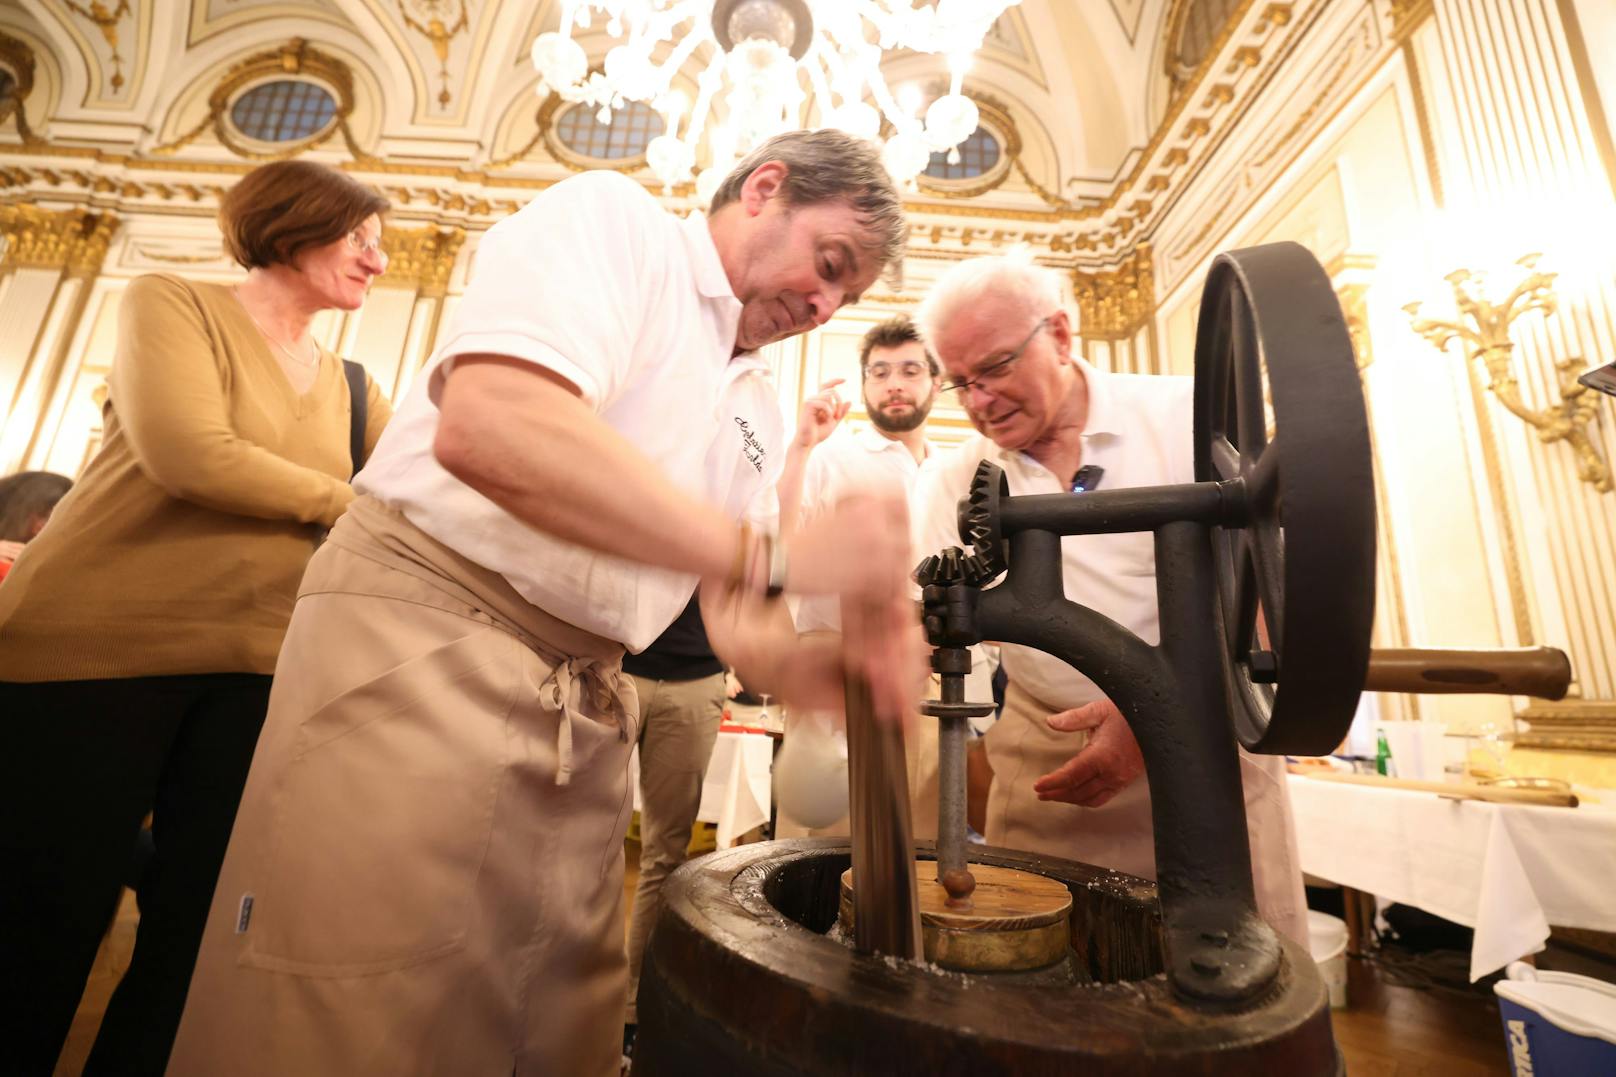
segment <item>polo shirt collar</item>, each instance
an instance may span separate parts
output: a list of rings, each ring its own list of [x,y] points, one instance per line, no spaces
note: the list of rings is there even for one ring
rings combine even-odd
[[[689,252],[697,288],[703,297],[711,299],[736,299],[710,231],[705,214],[693,210],[681,223],[682,232]]]
[[[909,450],[902,442],[886,437],[872,425],[866,425],[853,431],[852,436],[855,442],[869,452],[876,453],[896,449],[908,454]],[[930,440],[923,441],[925,457],[929,458],[935,450]]]
[[[1097,369],[1079,356],[1073,356],[1074,362],[1085,378],[1088,396],[1088,406],[1084,429],[1080,435],[1085,438],[1098,435],[1120,435],[1122,431],[1116,408],[1111,373]]]

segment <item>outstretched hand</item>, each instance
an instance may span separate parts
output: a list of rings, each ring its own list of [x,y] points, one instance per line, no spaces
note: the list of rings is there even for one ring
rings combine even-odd
[[[1088,743],[1058,769],[1037,779],[1032,786],[1040,800],[1064,802],[1091,808],[1103,806],[1144,772],[1142,754],[1125,718],[1109,700],[1099,700],[1085,705],[1049,716],[1046,720],[1051,729],[1062,732],[1091,731]]]

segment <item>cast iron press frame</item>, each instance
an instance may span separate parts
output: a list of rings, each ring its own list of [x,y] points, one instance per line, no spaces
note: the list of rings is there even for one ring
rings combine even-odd
[[[974,554],[952,548],[925,560],[916,572],[944,700],[927,711],[945,719],[944,737],[963,724],[961,680],[970,663],[965,647],[986,640],[1029,646],[1062,659],[1093,680],[1126,718],[1139,744],[1152,794],[1155,853],[1169,980],[1179,995],[1208,1004],[1240,1005],[1263,993],[1279,974],[1281,947],[1275,933],[1256,913],[1237,743],[1259,753],[1327,754],[1346,735],[1368,667],[1373,614],[1375,499],[1366,413],[1351,341],[1333,287],[1319,262],[1300,245],[1283,243],[1224,253],[1214,261],[1203,293],[1195,365],[1195,483],[1011,498],[1002,470],[984,460],[960,509],[960,534]],[[1112,619],[1063,598],[1062,536],[1153,531],[1161,640],[1153,647]],[[963,829],[963,794],[951,803],[947,788],[963,782],[940,768],[944,791],[939,841],[940,876]]]

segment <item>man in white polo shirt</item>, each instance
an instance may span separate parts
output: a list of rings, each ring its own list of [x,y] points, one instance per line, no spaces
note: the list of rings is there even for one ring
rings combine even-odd
[[[871,425],[855,431],[841,422],[846,406],[805,407],[787,459],[799,463],[779,485],[783,520],[807,523],[832,511],[843,498],[872,489],[896,490],[909,498],[923,467],[937,458],[937,447],[926,437],[925,424],[936,399],[940,368],[925,347],[911,319],[901,314],[872,327],[861,340],[859,359],[862,398]],[[912,822],[916,838],[936,837],[936,727],[930,719],[921,719],[907,728],[908,770],[913,807]],[[840,615],[835,603],[819,595],[801,601],[796,619],[800,631],[841,631]],[[830,731],[838,723],[829,716],[799,716],[795,727],[804,735],[833,737],[835,750],[822,754],[825,761],[842,759],[841,736]],[[847,833],[845,817],[840,823],[806,830],[817,836]],[[801,475],[800,496],[789,479],[792,473]],[[822,723],[819,731],[806,728],[810,720]]]
[[[794,535],[785,551],[750,526],[779,468],[782,420],[754,349],[823,323],[901,253],[905,232],[899,199],[871,146],[833,131],[784,134],[747,157],[716,193],[709,216],[671,217],[639,184],[612,172],[589,172],[552,187],[483,237],[469,287],[434,357],[355,483],[360,495],[310,564],[279,662],[269,712],[221,878],[170,1068],[171,1074],[613,1074],[618,1066],[624,995],[622,843],[631,805],[626,772],[638,706],[620,656],[650,644],[686,605],[697,584],[713,648],[754,685],[805,706],[839,699],[844,666],[866,673],[882,712],[896,717],[907,704],[903,593],[909,553],[902,500],[869,497]],[[847,647],[799,640],[781,603],[764,601],[765,589],[837,593],[866,633]]]
[[[929,292],[917,317],[923,337],[945,370],[944,391],[957,392],[978,434],[923,473],[913,504],[919,543],[930,552],[958,544],[957,505],[983,458],[1005,469],[1012,496],[1193,482],[1192,379],[1103,373],[1074,354],[1075,335],[1057,273],[1014,255],[969,260],[951,269]],[[984,740],[993,775],[988,797],[985,836],[990,844],[1048,853],[1154,879],[1155,869],[1150,799],[1140,752],[1126,721],[1094,683],[1060,660],[1029,648],[1004,644],[1001,663],[1009,679],[1003,713]],[[1152,645],[1159,642],[1154,552],[1150,533],[1066,537],[1062,544],[1065,596],[1119,622]],[[1259,911],[1279,930],[1305,944],[1308,939],[1300,874],[1282,759],[1240,754]]]
[[[871,426],[855,431],[844,425],[827,436],[820,430],[812,435],[823,442],[805,440],[800,431],[789,452],[811,452],[802,469],[800,517],[805,522],[832,508],[847,493],[880,483],[892,484],[912,492],[921,467],[935,455],[935,447],[926,436],[925,424],[936,398],[940,369],[925,348],[910,318],[900,315],[876,325],[864,335],[860,349],[861,392]],[[781,492],[782,508],[791,496],[783,482]]]

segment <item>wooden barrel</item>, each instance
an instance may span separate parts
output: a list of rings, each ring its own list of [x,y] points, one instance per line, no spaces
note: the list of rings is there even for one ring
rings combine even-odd
[[[1164,978],[1154,885],[1089,865],[1007,850],[973,847],[972,860],[1031,872],[1062,881],[1072,892],[1073,976],[1055,984],[1035,973],[963,974],[860,953],[826,933],[837,921],[841,875],[852,863],[846,839],[803,839],[746,846],[689,862],[663,884],[661,911],[644,954],[638,1005],[634,1077],[724,1073],[780,1077],[803,1074],[952,1075],[1284,1074],[1288,1077],[1335,1077],[1344,1071],[1332,1037],[1326,990],[1306,950],[1286,940],[1281,973],[1274,989],[1244,1008],[1223,1011],[1176,997]]]

